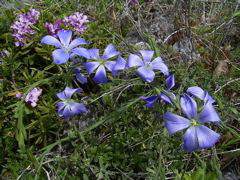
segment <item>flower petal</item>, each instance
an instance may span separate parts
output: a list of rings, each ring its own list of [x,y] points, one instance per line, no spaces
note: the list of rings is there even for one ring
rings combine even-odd
[[[199,148],[197,134],[196,127],[191,127],[189,128],[188,128],[184,135],[183,139],[184,143],[183,146],[184,150],[188,152],[192,152],[198,149]]]
[[[55,46],[59,48],[62,48],[62,46],[60,42],[59,43],[59,39],[58,41],[55,37],[47,35],[48,36],[44,36],[41,41],[41,44],[46,44]]]
[[[105,64],[104,64],[107,69],[112,72],[114,65],[115,67],[116,62],[114,61],[106,61]]]
[[[220,121],[221,121],[219,116],[218,115],[211,102],[210,101],[205,105],[204,106],[204,107],[200,114],[198,116],[199,121],[202,123],[209,123],[211,122],[220,123]]]
[[[63,115],[63,111],[66,105],[66,103],[64,102],[59,102],[57,103],[58,109],[58,113],[61,118]]]
[[[212,96],[211,97],[207,91],[203,92],[205,93],[205,96],[203,100],[205,105],[206,104],[209,102],[212,104],[216,102],[214,98]]]
[[[167,87],[168,90],[171,90],[175,85],[175,75],[174,74],[170,76],[166,79],[166,83],[165,83]]]
[[[83,65],[89,75],[92,73],[93,73],[93,71],[101,64],[98,62],[86,62],[84,63],[83,64]]]
[[[147,104],[144,105],[148,108],[152,108],[155,103],[159,98],[159,96],[150,96],[148,97],[144,96],[139,97],[147,103]]]
[[[158,57],[154,59],[151,63],[153,69],[156,70],[156,69],[162,71],[165,76],[168,76],[169,75],[169,71],[167,66],[162,60],[160,57]]]
[[[190,87],[187,89],[187,93],[189,93],[198,98],[204,101],[204,105],[205,104],[209,101],[212,103],[216,102],[215,101],[209,94],[207,91],[205,91],[201,88],[197,86],[193,86],[191,87]]]
[[[189,120],[181,116],[174,114],[170,112],[168,112],[163,115],[163,117],[165,126],[167,129],[169,133],[169,134],[173,134],[186,128],[190,126],[190,124]]]
[[[155,75],[154,71],[148,69],[144,66],[143,66],[139,68],[138,68],[137,72],[139,76],[143,79],[148,82],[152,82],[154,79]]]
[[[70,110],[72,111],[72,114],[77,115],[75,114],[83,113],[87,112],[87,110],[86,106],[82,103],[71,102],[69,106],[70,106]]]
[[[197,115],[197,104],[195,100],[188,95],[186,94],[184,94],[182,98],[181,96],[180,103],[180,105],[183,111],[188,118],[191,119]]]
[[[139,54],[140,52],[143,58],[144,62],[150,62],[152,59],[154,52],[155,51],[149,50],[139,50]]]
[[[204,99],[205,95],[203,94],[205,94],[203,89],[197,86],[191,86],[193,87],[189,87],[187,90],[187,93],[189,93],[198,98],[202,100]]]
[[[103,65],[100,65],[97,70],[95,75],[93,79],[96,83],[106,83],[107,81],[106,73],[105,68]]]
[[[72,57],[74,53],[74,56],[76,54],[80,56],[82,56],[88,59],[90,58],[90,55],[88,50],[84,48],[76,48],[72,50],[73,54],[71,54]]]
[[[72,36],[72,31],[70,30],[59,30],[57,33],[58,36],[60,40],[63,45],[68,47]]]
[[[65,118],[66,118],[70,117],[74,115],[72,111],[71,110],[69,105],[66,105],[61,113],[60,111],[59,114],[60,114]]]
[[[120,55],[116,61],[115,65],[113,69],[116,70],[124,70],[126,65],[126,62]]]
[[[105,48],[102,58],[106,60],[107,59],[111,58],[119,54],[119,51],[116,51],[114,46],[111,44],[110,44]]]
[[[127,62],[126,66],[130,68],[130,67],[139,66],[143,66],[144,64],[141,58],[138,56],[134,54],[130,54],[130,55]]]
[[[94,60],[99,60],[100,59],[99,54],[99,49],[95,48],[90,49],[88,50],[91,58],[96,59]]]
[[[168,103],[172,105],[173,105],[172,101],[170,97],[163,93],[162,92],[160,96],[163,101]]]
[[[72,88],[66,87],[64,91],[59,93],[57,93],[57,97],[62,100],[65,100],[70,99],[73,93],[78,92],[79,92],[79,93],[84,91],[80,88],[74,88],[76,89]]]
[[[90,44],[90,43],[82,38],[77,38],[75,39],[70,43],[69,48],[70,50],[82,44]]]
[[[70,57],[68,53],[62,49],[57,49],[52,52],[52,53],[54,61],[56,64],[62,64],[66,63],[69,59],[69,57]]]
[[[220,135],[212,130],[205,126],[204,126],[200,125],[202,126],[197,126],[196,129],[197,136],[198,140],[199,148],[202,149],[209,148],[213,146],[220,138]]]
[[[113,77],[116,77],[118,73],[118,70],[124,70],[126,67],[126,61],[120,56],[119,55],[118,59],[117,59],[112,71],[113,75],[115,76]]]

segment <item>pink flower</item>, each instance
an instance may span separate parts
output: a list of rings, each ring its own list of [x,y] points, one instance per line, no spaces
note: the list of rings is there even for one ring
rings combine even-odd
[[[84,32],[87,28],[88,27],[84,24],[88,22],[89,22],[86,15],[85,15],[82,13],[76,12],[72,15],[64,18],[63,21],[67,27],[72,27],[76,32],[80,34]]]
[[[42,89],[38,88],[33,88],[27,95],[25,99],[25,103],[26,102],[32,106],[32,107],[36,107],[37,106],[37,102],[39,97],[42,93]]]
[[[62,20],[61,19],[57,19],[55,23],[54,24],[46,22],[45,25],[45,27],[50,35],[56,35],[59,30],[61,30],[60,27],[59,27],[62,22]]]
[[[32,25],[36,23],[39,17],[40,13],[41,12],[36,11],[35,9],[31,9],[27,14],[21,14],[19,15],[17,20],[14,22],[10,28],[12,29],[13,33],[14,34],[12,34],[15,39],[15,45],[18,46],[24,46],[27,42],[28,38],[29,39],[28,35],[32,35],[36,32],[31,28]]]

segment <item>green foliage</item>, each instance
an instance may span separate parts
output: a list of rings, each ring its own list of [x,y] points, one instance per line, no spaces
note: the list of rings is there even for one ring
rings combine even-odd
[[[161,42],[157,42],[153,35],[149,33],[145,37],[150,47],[168,63],[172,73],[176,74],[176,87],[172,90],[179,97],[190,86],[199,85],[211,93],[217,101],[217,108],[223,123],[215,129],[222,134],[221,141],[212,149],[197,152],[191,155],[182,151],[181,132],[170,137],[164,126],[162,116],[165,111],[179,111],[161,102],[156,103],[154,109],[147,109],[139,97],[145,95],[152,95],[165,88],[164,77],[158,73],[154,81],[150,84],[145,83],[135,75],[135,71],[128,71],[124,74],[120,73],[116,79],[109,75],[109,84],[97,85],[91,81],[86,85],[82,85],[75,80],[75,76],[71,73],[70,64],[57,65],[53,62],[51,53],[54,48],[47,45],[41,45],[40,40],[47,32],[44,27],[44,22],[51,22],[77,11],[86,13],[90,18],[87,31],[81,36],[91,42],[89,48],[93,47],[103,49],[111,42],[125,55],[136,52],[136,48],[124,39],[131,29],[132,23],[122,14],[127,14],[125,1],[95,0],[68,1],[62,0],[42,0],[31,5],[28,1],[21,2],[10,1],[1,5],[0,18],[0,51],[9,50],[10,56],[0,57],[0,114],[0,171],[2,179],[136,179],[163,179],[170,178],[192,180],[207,180],[217,179],[222,176],[222,169],[228,165],[225,159],[232,161],[239,158],[240,132],[239,79],[240,69],[238,58],[240,53],[239,48],[233,46],[228,56],[231,66],[228,74],[220,77],[214,76],[212,72],[218,60],[224,57],[221,47],[226,38],[223,29],[216,27],[222,23],[200,25],[191,29],[194,35],[199,37],[196,46],[196,50],[203,57],[199,62],[187,63],[182,62],[178,54],[170,47]],[[41,15],[38,23],[34,28],[36,33],[25,47],[15,47],[9,27],[19,13],[26,12],[31,6],[41,11]],[[57,102],[56,93],[62,91],[66,86],[83,88],[85,93],[76,97],[88,105],[89,112],[71,119],[62,119],[57,114]],[[36,87],[41,87],[43,92],[36,108],[31,108],[23,99],[31,89]],[[239,17],[239,11],[233,12],[229,6],[222,20],[228,20]],[[208,3],[205,12],[209,16],[220,9],[221,5],[217,6]],[[139,1],[138,6],[129,9],[135,18],[140,14],[136,9],[142,5],[143,1]],[[193,20],[198,17],[194,10],[199,4],[192,5]],[[20,101],[14,97],[19,91],[24,95]],[[143,10],[143,16],[150,12]]]

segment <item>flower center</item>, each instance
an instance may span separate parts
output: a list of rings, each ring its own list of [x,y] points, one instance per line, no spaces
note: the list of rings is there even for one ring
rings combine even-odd
[[[105,64],[105,60],[101,59],[99,59],[99,63],[100,65],[104,65]]]
[[[146,62],[145,67],[147,70],[151,70],[152,68],[150,64],[148,62],[147,64]]]
[[[190,122],[190,125],[193,126],[199,126],[200,124],[200,122],[194,119],[193,118]]]
[[[65,99],[65,103],[68,107],[72,101],[73,102],[74,102],[73,99],[67,99],[66,101]]]
[[[64,45],[63,44],[63,48],[65,52],[70,53],[71,53],[71,51],[68,46]]]

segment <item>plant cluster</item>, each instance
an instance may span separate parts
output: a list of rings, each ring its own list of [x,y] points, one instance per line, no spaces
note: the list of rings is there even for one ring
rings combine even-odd
[[[238,112],[233,108],[224,112],[225,99],[216,93],[218,91],[224,95],[221,87],[217,90],[212,90],[225,80],[216,81],[207,71],[204,63],[193,62],[188,64],[176,63],[174,59],[179,55],[166,45],[157,42],[148,34],[144,34],[149,43],[144,47],[128,44],[125,38],[126,32],[131,31],[130,25],[138,18],[144,18],[150,15],[142,13],[143,17],[129,17],[137,8],[141,8],[143,1],[131,0],[124,2],[107,1],[99,1],[94,11],[90,1],[84,1],[86,5],[74,7],[75,3],[70,3],[66,6],[50,6],[46,11],[39,6],[35,9],[31,8],[17,16],[12,11],[6,11],[10,20],[7,32],[0,36],[1,45],[0,56],[0,95],[2,120],[0,122],[1,143],[0,170],[4,177],[10,176],[17,179],[34,177],[42,179],[46,174],[48,178],[65,177],[72,179],[76,177],[104,179],[142,179],[163,179],[173,176],[180,179],[194,178],[200,174],[213,179],[221,174],[219,160],[215,154],[233,145],[237,147],[239,136],[236,128],[230,128],[226,125],[227,113],[231,110],[235,116]],[[211,156],[210,163],[204,160]],[[107,13],[111,13],[111,17],[106,17]]]

